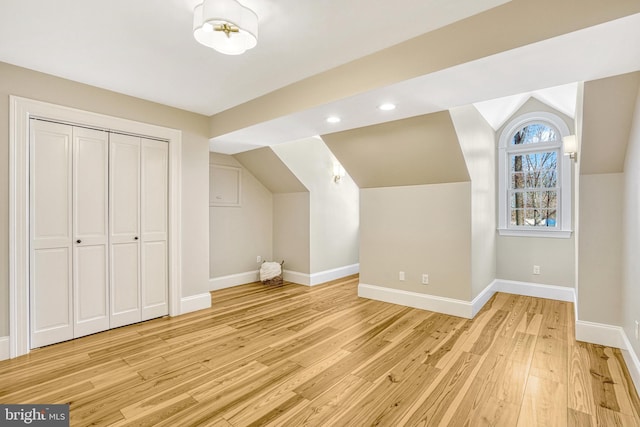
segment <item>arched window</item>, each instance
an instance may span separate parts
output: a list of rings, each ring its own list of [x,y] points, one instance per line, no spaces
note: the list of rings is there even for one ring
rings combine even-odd
[[[499,145],[499,230],[501,235],[524,235],[558,237],[569,237],[571,230],[571,160],[562,154],[562,137],[569,135],[569,129],[562,119],[550,113],[539,112],[518,116],[508,124],[501,135]]]

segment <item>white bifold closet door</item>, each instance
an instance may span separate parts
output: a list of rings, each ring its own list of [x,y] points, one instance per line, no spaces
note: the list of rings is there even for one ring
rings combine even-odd
[[[30,290],[31,334],[31,347],[37,347],[109,329],[108,265],[108,136],[106,132],[73,127],[61,124],[32,120],[30,138],[30,173],[31,283]]]
[[[166,143],[127,135],[111,134],[110,147],[110,193],[111,269],[111,327],[116,327],[168,314],[167,211],[168,148]]]
[[[160,316],[168,315],[168,146],[165,142],[31,119],[30,130],[30,295],[31,349]]]

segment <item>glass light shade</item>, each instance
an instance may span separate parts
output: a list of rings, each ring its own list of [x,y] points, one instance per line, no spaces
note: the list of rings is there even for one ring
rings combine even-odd
[[[230,55],[237,55],[241,54],[257,45],[258,27],[258,17],[252,10],[243,6],[235,0],[203,0],[205,1],[194,8],[194,22],[193,27],[194,37],[198,42],[219,52]],[[227,24],[239,30],[228,34],[223,31],[210,31],[215,28]]]
[[[577,143],[576,136],[574,135],[569,135],[564,137],[563,138],[563,153],[567,155],[576,153],[577,151]]]

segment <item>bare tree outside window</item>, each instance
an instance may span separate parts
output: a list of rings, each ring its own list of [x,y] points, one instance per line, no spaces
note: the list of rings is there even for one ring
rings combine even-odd
[[[557,219],[558,191],[558,162],[559,152],[555,149],[545,150],[542,146],[540,151],[536,151],[511,154],[509,159],[510,167],[511,226],[555,227]],[[511,141],[512,146],[524,146],[530,144],[553,142],[558,141],[558,132],[547,125],[540,123],[533,123],[525,126],[515,133]]]

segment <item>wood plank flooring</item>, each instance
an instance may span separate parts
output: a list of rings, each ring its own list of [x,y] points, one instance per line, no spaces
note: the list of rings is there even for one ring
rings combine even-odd
[[[0,362],[0,403],[70,403],[71,425],[156,426],[425,426],[640,426],[640,403],[619,350],[580,342],[574,340],[573,304],[499,293],[471,320],[357,298],[357,275],[313,288],[290,284],[270,288],[259,283],[212,292],[213,308],[174,318],[158,319],[39,349],[24,357]]]

